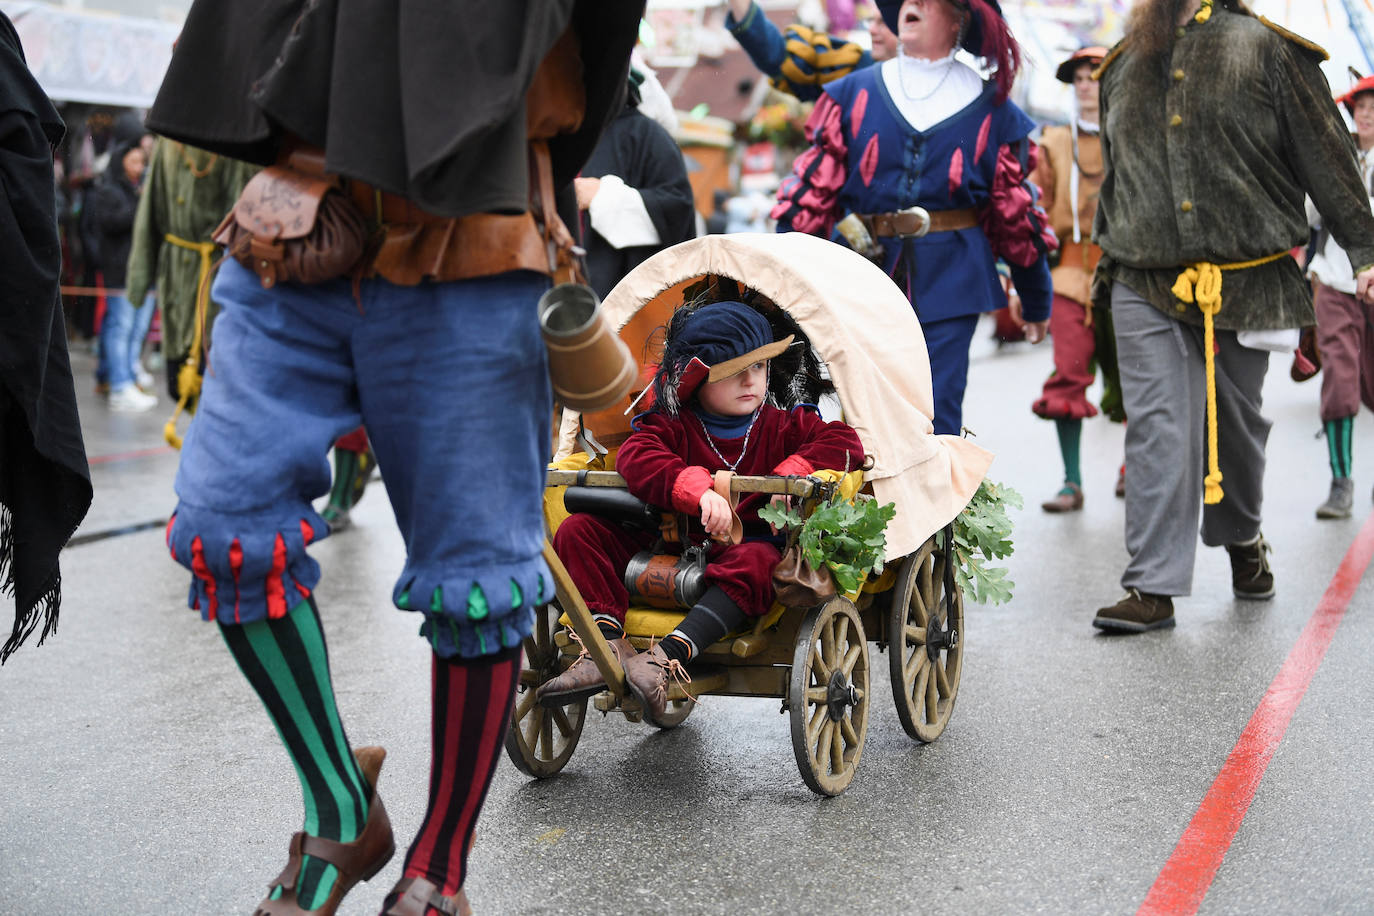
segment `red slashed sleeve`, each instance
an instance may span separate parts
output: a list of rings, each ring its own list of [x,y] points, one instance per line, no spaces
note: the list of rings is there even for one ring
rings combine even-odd
[[[793,161],[793,174],[780,187],[777,201],[770,214],[778,222],[777,231],[784,232],[793,230],[828,238],[841,214],[837,197],[847,178],[847,146],[842,129],[843,111],[831,96],[822,92],[806,124],[806,136],[812,145]]]
[[[1037,202],[1037,191],[1028,178],[1034,170],[1038,156],[1038,147],[1031,140],[1000,146],[989,203],[980,213],[981,226],[995,254],[1015,267],[1030,267],[1047,252],[1058,247],[1058,242],[1045,212]]]
[[[711,487],[711,474],[705,467],[690,465],[680,456],[688,452],[685,431],[680,420],[655,413],[641,419],[638,429],[622,444],[617,454],[616,469],[625,479],[631,493],[653,505],[689,514],[698,513],[701,494]]]

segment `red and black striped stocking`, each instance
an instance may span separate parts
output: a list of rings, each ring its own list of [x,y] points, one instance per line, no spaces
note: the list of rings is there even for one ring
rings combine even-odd
[[[470,842],[509,724],[520,668],[520,649],[516,647],[494,656],[473,660],[432,658],[432,758],[428,808],[421,828],[407,855],[402,876],[427,879],[439,887],[442,894],[451,896],[463,885]]]

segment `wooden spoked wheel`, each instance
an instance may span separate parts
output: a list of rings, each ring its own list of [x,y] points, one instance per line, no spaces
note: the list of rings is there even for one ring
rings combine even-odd
[[[852,603],[841,596],[810,610],[801,626],[795,651],[788,695],[793,749],[803,780],[817,794],[833,796],[843,792],[853,780],[866,736],[869,702],[869,676],[868,649],[859,613]]]
[[[946,551],[937,546],[938,533],[904,560],[896,583],[887,624],[892,685],[898,716],[907,734],[923,742],[932,742],[942,734],[952,714],[958,690],[963,660],[964,600],[959,587],[947,588]]]
[[[510,727],[505,740],[507,754],[518,769],[530,776],[544,778],[556,775],[566,764],[576,747],[584,725],[587,706],[586,697],[564,706],[544,707],[535,702],[535,692],[538,686],[561,672],[561,653],[553,638],[562,612],[555,601],[537,610],[533,634],[523,642],[524,654]]]

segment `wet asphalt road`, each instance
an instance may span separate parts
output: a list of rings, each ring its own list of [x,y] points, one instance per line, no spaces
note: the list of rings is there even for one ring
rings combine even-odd
[[[880,678],[862,761],[850,791],[833,800],[815,797],[799,778],[778,701],[710,698],[673,733],[591,713],[576,754],[559,778],[533,782],[503,759],[491,789],[470,863],[469,894],[479,913],[1132,913],[1140,907],[1370,514],[1374,466],[1374,424],[1365,413],[1355,428],[1356,518],[1315,522],[1329,479],[1316,411],[1319,382],[1292,384],[1285,359],[1273,358],[1266,397],[1271,433],[1265,517],[1279,589],[1273,602],[1234,601],[1224,551],[1200,550],[1193,597],[1177,601],[1179,628],[1132,638],[1103,638],[1088,625],[1095,608],[1116,599],[1123,562],[1122,503],[1111,496],[1123,432],[1099,419],[1084,428],[1086,510],[1054,518],[1037,509],[1061,478],[1053,427],[1028,412],[1051,362],[1048,347],[978,345],[965,421],[998,456],[991,474],[1024,494],[1010,569],[1017,595],[1006,607],[968,607],[964,676],[952,722],[941,740],[924,747],[905,737]],[[302,815],[293,771],[262,711],[212,629],[185,607],[186,574],[166,557],[160,525],[68,548],[63,558],[64,611],[60,633],[41,649],[27,645],[0,673],[0,914],[248,913],[285,860],[287,840]],[[1271,761],[1249,760],[1240,770],[1264,775],[1200,908],[1202,914],[1374,912],[1374,726],[1370,723],[1374,588],[1365,576],[1285,733],[1281,720],[1261,722],[1279,742]],[[379,785],[403,846],[422,818],[428,767],[428,655],[415,618],[389,607],[390,587],[403,555],[379,481],[354,512],[355,526],[315,548],[326,575],[318,590],[340,703],[353,744],[382,744],[391,751]],[[74,354],[97,499],[80,535],[166,519],[177,457],[159,448],[166,403],[149,415],[111,415],[89,393],[92,358]],[[400,870],[400,855],[370,883],[353,890],[341,913],[374,913]],[[1244,797],[1222,796],[1222,810],[1241,813]]]

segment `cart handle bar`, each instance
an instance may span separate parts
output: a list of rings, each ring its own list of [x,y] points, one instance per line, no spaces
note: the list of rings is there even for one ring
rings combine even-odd
[[[732,493],[750,493],[783,494],[796,497],[809,498],[815,493],[821,482],[809,477],[787,476],[733,476],[730,487]],[[621,475],[612,471],[595,471],[549,470],[547,476],[546,486],[581,486],[626,488],[627,484]]]

